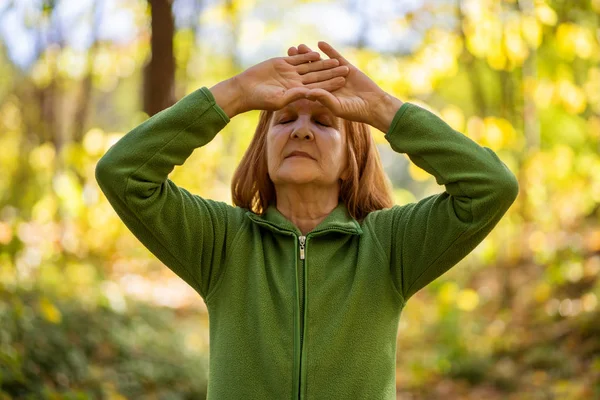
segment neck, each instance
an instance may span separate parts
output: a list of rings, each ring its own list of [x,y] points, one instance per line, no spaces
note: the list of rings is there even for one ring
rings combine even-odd
[[[323,187],[312,187],[307,185],[286,186],[276,187],[276,207],[278,211],[299,228],[304,236],[311,231],[322,221],[326,218],[333,209],[338,205],[339,191],[339,185],[327,188]]]

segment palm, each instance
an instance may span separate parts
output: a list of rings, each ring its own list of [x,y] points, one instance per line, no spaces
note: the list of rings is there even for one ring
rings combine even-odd
[[[342,86],[345,82],[343,77],[348,71],[348,67],[340,67],[338,60],[321,60],[317,52],[311,56],[307,53],[304,57],[300,55],[292,57],[278,57],[269,59],[251,67],[240,74],[239,79],[241,83],[243,102],[248,110],[255,109],[272,111],[280,109],[293,100],[303,98],[310,89],[335,90]]]
[[[283,100],[287,90],[297,87],[303,87],[301,76],[296,73],[295,67],[285,62],[282,58],[266,60],[267,65],[259,64],[247,70],[246,72],[255,84],[251,88],[256,96],[265,99],[271,99],[273,106],[277,108]]]
[[[337,59],[341,65],[349,68],[345,85],[336,90],[333,90],[328,93],[318,89],[312,90],[308,97],[317,99],[329,108],[337,117],[360,122],[370,123],[373,111],[373,107],[380,103],[386,93],[373,81],[365,74],[349,62],[328,44],[324,42],[320,42],[319,47],[332,59]],[[288,51],[288,54],[300,54],[312,51],[306,45],[300,45],[298,49],[292,48]]]
[[[337,108],[333,111],[340,117],[346,119],[362,122],[368,122],[371,112],[369,104],[376,104],[381,94],[377,92],[378,86],[366,75],[355,67],[351,66],[345,86],[335,91],[331,92],[337,103]]]

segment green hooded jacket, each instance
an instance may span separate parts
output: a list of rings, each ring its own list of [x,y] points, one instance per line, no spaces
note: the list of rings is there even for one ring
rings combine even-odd
[[[272,205],[262,217],[246,209],[194,195],[167,178],[176,165],[182,165],[195,149],[207,144],[231,121],[204,86],[134,128],[113,145],[99,161],[95,170],[98,184],[125,225],[158,259],[195,289],[205,302],[209,313],[210,350],[207,400],[336,400],[396,400],[396,344],[400,313],[409,298],[469,254],[493,229],[517,197],[519,189],[516,177],[490,148],[483,147],[451,127],[433,113],[407,101],[399,108],[385,137],[395,152],[406,153],[412,162],[435,177],[438,184],[445,185],[445,191],[412,203],[372,212],[360,223],[350,217],[342,202],[306,236]]]

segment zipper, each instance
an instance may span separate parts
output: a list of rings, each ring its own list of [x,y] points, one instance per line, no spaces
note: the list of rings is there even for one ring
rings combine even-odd
[[[304,236],[299,236],[300,246],[300,257],[303,261],[305,257],[305,243],[306,237]]]
[[[305,252],[306,236],[303,235],[298,237],[300,245],[300,250],[301,268],[299,274],[301,293],[299,304],[300,309],[299,316],[300,322],[299,326],[300,336],[298,374],[298,400],[302,400],[302,383],[301,379],[302,375],[302,357],[303,351],[304,321],[305,285]]]
[[[282,228],[272,222],[263,220],[250,211],[245,214],[257,224],[267,227],[282,234],[298,237],[300,248],[300,270],[296,277],[301,281],[297,284],[297,289],[301,297],[299,300],[299,314],[296,325],[298,328],[295,334],[295,346],[294,353],[297,360],[294,365],[294,375],[296,387],[296,393],[292,395],[292,400],[303,400],[304,394],[302,390],[301,380],[302,376],[302,368],[303,340],[305,328],[305,314],[304,310],[305,298],[306,264],[306,246],[307,236],[301,235],[297,235],[298,231]],[[309,236],[319,236],[328,232],[338,232],[352,234],[363,234],[359,227],[356,230],[338,227],[323,228],[325,229],[314,230],[310,232]],[[305,378],[306,381],[306,374],[304,374]]]

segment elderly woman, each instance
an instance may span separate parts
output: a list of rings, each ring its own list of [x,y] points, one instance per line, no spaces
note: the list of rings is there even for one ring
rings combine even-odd
[[[330,45],[319,41],[319,47],[329,59],[303,45],[288,49],[288,56],[268,59],[209,89],[202,87],[133,129],[108,150],[96,166],[96,179],[122,221],[153,254],[197,291],[207,305],[210,327],[209,400],[396,399],[396,341],[400,314],[409,298],[469,254],[490,232],[513,203],[519,191],[515,176],[489,147],[482,147],[432,113],[385,92]],[[257,129],[232,181],[233,205],[197,196],[167,179],[174,166],[183,164],[195,149],[209,143],[235,115],[252,110],[261,110]],[[410,204],[394,205],[390,186],[381,165],[368,125],[382,131],[394,152],[406,153],[412,162],[434,176],[445,191]]]

